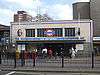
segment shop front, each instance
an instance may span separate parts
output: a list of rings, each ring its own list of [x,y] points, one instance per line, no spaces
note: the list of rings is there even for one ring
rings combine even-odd
[[[16,40],[19,51],[23,50],[24,48],[25,51],[29,51],[30,52],[35,51],[39,54],[42,54],[43,50],[43,49],[47,49],[47,53],[50,51],[48,50],[52,50],[52,55],[55,56],[56,56],[56,54],[59,56],[61,56],[61,52],[64,51],[64,56],[67,56],[65,57],[69,56],[70,52],[71,49],[72,51],[72,47],[75,51],[79,50],[76,48],[77,45],[82,44],[83,45],[85,40],[82,38],[78,39],[80,38],[74,38],[76,37],[70,38],[62,38],[64,37],[60,38],[53,38],[47,37],[49,38],[44,37],[46,38],[19,38],[21,39],[17,38]]]

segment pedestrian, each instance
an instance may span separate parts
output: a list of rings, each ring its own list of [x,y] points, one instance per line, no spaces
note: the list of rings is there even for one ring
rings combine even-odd
[[[21,55],[20,53],[21,61],[21,66],[24,66],[25,64],[24,52],[25,51],[21,50]]]
[[[34,51],[32,51],[32,59],[35,59],[36,57],[36,52]]]
[[[75,55],[76,53],[73,47],[72,48],[72,58],[75,58]]]
[[[47,55],[47,48],[45,48],[42,50],[43,57],[44,59]]]
[[[48,51],[48,55],[50,59],[52,56],[52,52],[53,54],[52,49],[49,49]]]
[[[72,49],[69,49],[69,54],[68,55],[71,59],[72,57]]]
[[[20,58],[20,54],[19,50],[16,50],[16,59],[19,59]]]
[[[27,59],[28,59],[28,52],[26,50],[24,53],[24,58]]]
[[[33,62],[33,66],[35,66],[35,65],[36,53],[35,51],[32,51],[32,56]]]

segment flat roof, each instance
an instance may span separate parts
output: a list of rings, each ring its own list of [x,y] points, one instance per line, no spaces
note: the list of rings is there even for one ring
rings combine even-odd
[[[28,23],[37,24],[64,24],[77,23],[89,23],[93,21],[89,19],[79,19],[81,20],[76,19],[74,20],[58,20],[48,21],[42,22],[44,21],[39,22],[33,21],[28,22],[26,21],[20,22],[20,24],[30,24]],[[11,24],[19,24],[19,22],[11,22]]]

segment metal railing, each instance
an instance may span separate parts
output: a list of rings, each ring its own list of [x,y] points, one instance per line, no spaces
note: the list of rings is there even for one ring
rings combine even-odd
[[[65,68],[63,67],[68,68],[93,68],[97,67],[100,68],[100,61],[99,57],[94,56],[94,52],[91,56],[84,56],[86,57],[80,56],[80,57],[76,55],[75,57],[65,56],[61,54],[62,55],[51,56],[47,54],[40,54],[32,52],[25,52],[23,51],[19,53],[17,52],[0,52],[0,63],[1,65],[7,67],[5,66],[10,66],[11,68],[11,66],[15,68],[18,67],[49,67],[47,68],[51,67],[54,68],[52,67],[61,68]],[[81,53],[84,54],[84,52]]]

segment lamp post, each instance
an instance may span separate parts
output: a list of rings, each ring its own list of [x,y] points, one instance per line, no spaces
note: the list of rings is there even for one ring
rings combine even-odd
[[[5,46],[6,50],[7,51],[8,51],[8,47],[9,41],[6,37],[6,43],[5,41],[6,45],[5,43],[6,47]]]
[[[94,68],[94,56],[93,43],[93,21],[91,19],[90,28],[90,43],[91,51],[92,63],[92,68]]]
[[[13,53],[14,63],[14,68],[16,68],[16,47],[15,43],[12,43],[12,49],[14,49]]]
[[[2,48],[2,44],[0,44],[0,65],[2,63],[1,52]]]
[[[12,43],[12,51],[15,52],[16,52],[16,47],[15,43]]]

